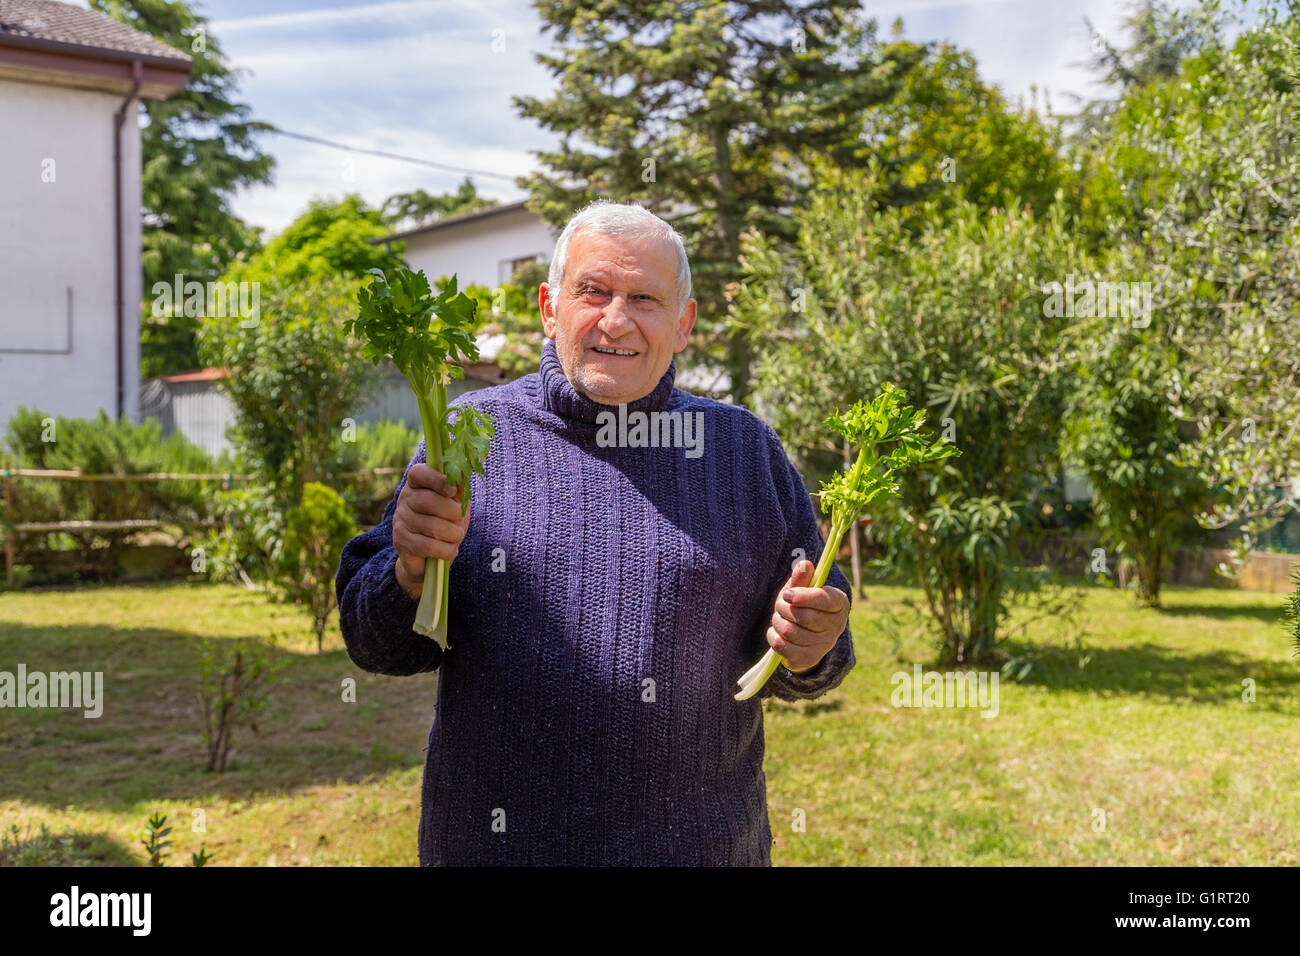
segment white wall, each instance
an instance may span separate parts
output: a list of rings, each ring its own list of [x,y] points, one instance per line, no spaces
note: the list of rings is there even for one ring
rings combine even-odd
[[[558,235],[530,211],[523,209],[451,226],[404,240],[406,261],[411,269],[424,270],[432,283],[441,276],[457,274],[459,287],[476,284],[493,287],[509,279],[508,261],[536,254],[545,262],[550,262]]]
[[[102,407],[112,417],[116,413],[114,244],[113,239],[113,117],[122,95],[0,79],[0,195],[0,429],[22,403],[55,414],[90,418]],[[140,146],[136,109],[129,110],[122,135],[124,180],[123,202],[125,287],[124,362],[126,415],[138,418],[140,263]],[[72,295],[72,349],[68,354],[67,309],[69,287]],[[43,162],[53,160],[54,182],[42,182]],[[43,353],[21,353],[14,349],[49,350]]]

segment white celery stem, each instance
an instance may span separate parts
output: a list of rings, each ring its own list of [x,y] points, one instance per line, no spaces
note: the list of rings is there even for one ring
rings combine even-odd
[[[746,700],[758,693],[778,667],[786,663],[785,659],[770,647],[761,659],[736,681],[742,688],[733,698],[738,701]],[[825,585],[844,535],[856,519],[857,515],[842,516],[833,514],[831,534],[821,555],[809,587],[820,588]],[[855,465],[854,479],[858,479],[865,464],[865,448]]]
[[[447,617],[450,563],[444,559],[426,559],[423,587],[413,627],[416,632],[434,639],[444,651],[448,648],[447,633]],[[407,376],[417,397],[425,440],[426,463],[435,469],[440,468],[444,442],[443,426],[445,411],[441,385],[435,384],[431,389]]]

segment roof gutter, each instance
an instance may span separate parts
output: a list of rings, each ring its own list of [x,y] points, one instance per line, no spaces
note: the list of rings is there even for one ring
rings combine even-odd
[[[120,420],[124,416],[125,404],[125,387],[123,363],[124,343],[124,256],[122,230],[123,219],[122,200],[122,166],[121,133],[129,105],[135,100],[143,79],[143,67],[140,59],[133,59],[132,64],[132,86],[115,114],[114,141],[114,223],[116,306],[115,336],[116,344],[116,419]]]
[[[158,55],[64,41],[9,32],[0,25],[0,46],[53,53],[65,56],[80,56],[90,59],[131,64],[133,69],[136,63],[170,70],[184,72],[187,76],[191,67],[191,59],[178,52],[173,56]]]

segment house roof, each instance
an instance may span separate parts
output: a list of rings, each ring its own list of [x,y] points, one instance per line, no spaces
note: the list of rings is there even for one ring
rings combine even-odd
[[[221,367],[211,367],[197,370],[184,372],[166,376],[159,376],[160,380],[169,384],[202,381],[212,381],[224,379],[229,375],[228,369]]]
[[[191,58],[159,40],[97,12],[54,0],[0,0],[0,36],[39,39],[61,44],[174,61],[188,69]]]
[[[132,63],[139,62],[143,68],[140,95],[162,97],[187,84],[192,58],[158,39],[94,11],[53,0],[0,0],[0,76],[51,81],[56,84],[111,89],[128,89],[132,78]]]
[[[525,209],[526,201],[520,201],[512,203],[503,204],[439,219],[431,223],[371,240],[372,244],[378,245],[426,234],[469,222],[488,218]]]
[[[422,226],[390,234],[384,237],[370,240],[372,245],[379,245],[427,234],[443,229],[473,221],[526,209],[526,199],[516,202],[504,204],[440,219]],[[665,216],[660,217],[671,224],[676,217],[697,211],[698,207],[688,203],[673,203]],[[639,200],[631,200],[643,205]]]

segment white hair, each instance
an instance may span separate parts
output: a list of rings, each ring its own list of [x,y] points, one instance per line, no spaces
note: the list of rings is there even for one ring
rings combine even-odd
[[[677,303],[677,316],[683,311],[692,292],[692,281],[689,263],[683,240],[671,225],[641,205],[598,199],[587,205],[573,215],[558,239],[549,268],[547,297],[551,307],[555,308],[556,292],[561,286],[566,265],[568,247],[573,236],[581,230],[621,239],[650,239],[670,242],[675,246],[678,262],[676,281]]]

